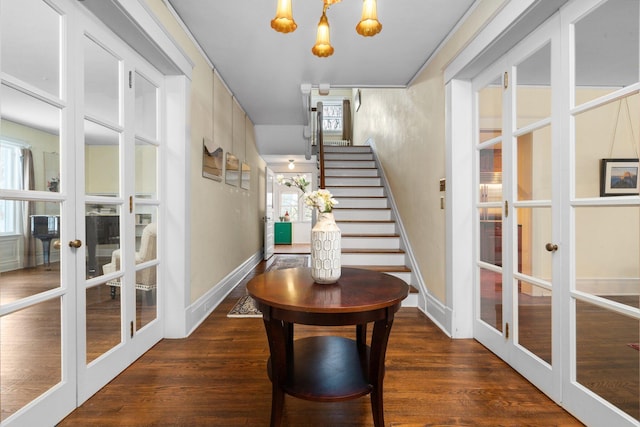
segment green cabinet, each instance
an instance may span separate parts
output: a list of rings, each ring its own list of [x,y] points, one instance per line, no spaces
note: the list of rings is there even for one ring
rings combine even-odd
[[[292,244],[292,222],[275,222],[274,228],[274,244]]]

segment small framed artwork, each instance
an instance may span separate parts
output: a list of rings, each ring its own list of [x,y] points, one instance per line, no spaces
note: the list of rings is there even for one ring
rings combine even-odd
[[[246,190],[250,190],[251,169],[249,164],[242,162],[241,165],[241,188],[242,188]]]
[[[640,191],[638,179],[638,175],[640,166],[639,159],[602,159],[600,167],[600,197],[631,195],[638,195]]]
[[[203,143],[203,172],[202,170],[203,177],[218,181],[222,181],[223,161],[223,149],[220,147],[215,147],[212,140],[204,138]]]
[[[235,186],[239,186],[240,178],[239,160],[236,156],[228,152],[226,154],[225,177],[225,182],[230,185]]]

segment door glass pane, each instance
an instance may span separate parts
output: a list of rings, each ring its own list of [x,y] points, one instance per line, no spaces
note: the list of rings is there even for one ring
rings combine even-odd
[[[158,210],[156,206],[137,204],[135,218],[135,229],[136,251],[135,256],[136,272],[135,276],[136,298],[136,329],[137,331],[157,317],[157,294],[156,290],[157,286],[157,266],[143,267],[139,267],[138,264],[151,262],[157,259],[157,232]]]
[[[86,289],[86,363],[88,364],[109,350],[121,343],[121,300],[112,290],[111,282],[107,282]]]
[[[615,0],[609,0],[588,14],[575,24],[575,41],[576,105],[583,103],[637,82],[639,78],[639,47],[638,38],[640,22],[640,9],[638,1]]]
[[[108,51],[86,36],[84,49],[85,59],[84,69],[85,93],[85,112],[86,114],[114,124],[119,124],[120,100],[119,91],[120,73],[120,61]]]
[[[135,184],[136,197],[155,199],[157,198],[157,173],[158,151],[158,147],[154,145],[137,140],[135,148],[135,171],[136,175]]]
[[[58,98],[60,91],[60,49],[61,16],[42,0],[3,0],[0,4],[0,45],[2,71],[19,79]]]
[[[85,188],[86,194],[91,195],[109,196],[116,197],[119,195],[120,183],[120,145],[119,147],[120,134],[110,129],[85,119]]]
[[[135,93],[136,97],[135,104],[136,108],[135,127],[136,135],[153,140],[157,140],[157,88],[149,81],[137,73],[135,75]]]
[[[531,132],[517,137],[517,194],[518,200],[550,200],[552,195],[551,187],[552,185],[551,126],[546,126]]]
[[[1,317],[0,322],[0,378],[0,393],[2,397],[0,401],[0,421],[4,421],[10,416],[43,393],[62,381],[61,311],[62,299],[58,298],[37,304]],[[33,286],[41,280],[40,274],[29,276],[28,282]],[[6,287],[14,288],[16,284],[22,287],[25,283],[5,284],[1,284],[3,299]]]
[[[576,290],[588,293],[604,298],[637,307],[640,293],[640,207],[606,206],[604,207],[580,207],[575,210],[575,243],[576,253],[575,260]],[[633,296],[629,302],[624,296]]]
[[[498,219],[494,220],[480,220],[480,260],[484,262],[498,266],[502,266],[502,221]]]
[[[480,185],[479,202],[502,202],[502,145],[499,143],[487,148],[481,149],[479,153]],[[501,215],[501,210],[496,211],[486,211],[493,218]]]
[[[521,208],[517,209],[518,230],[518,254],[518,271],[524,274],[539,278],[546,281],[551,281],[551,274],[552,258],[551,253],[546,250],[546,243],[552,243],[551,232],[552,228],[551,217],[551,208],[539,207],[537,208]]]
[[[552,336],[551,307],[551,292],[543,288],[524,281],[518,281],[518,343],[549,364],[552,364],[551,355],[551,340]]]
[[[86,214],[85,218],[86,228],[86,279],[121,270],[120,257],[120,209],[119,205],[99,204],[88,204],[86,207]]]
[[[521,128],[528,125],[551,116],[551,46],[548,44],[534,53],[517,66],[516,110],[517,114],[517,128]]]
[[[630,96],[598,107],[575,116],[575,133],[576,137],[575,150],[575,193],[578,198],[596,197],[608,195],[615,192],[602,192],[607,188],[603,185],[607,182],[606,177],[601,176],[601,159],[637,159],[640,151],[640,96],[637,92]],[[637,185],[637,172],[635,182]]]
[[[502,273],[480,268],[480,317],[482,321],[502,332]]]
[[[502,104],[503,106],[502,98],[503,94],[502,83],[502,77],[499,76],[485,87],[478,91],[478,107],[479,127],[480,135],[479,142],[483,141],[482,133],[491,132],[502,129]]]
[[[582,301],[576,301],[576,379],[579,383],[608,401],[635,419],[640,421],[640,351],[638,351],[638,343],[640,335],[640,321]],[[626,296],[625,304],[640,308],[638,295]]]
[[[41,293],[61,286],[60,271],[61,252],[60,247],[60,207],[58,203],[21,200],[12,202],[2,201],[5,212],[10,218],[9,224],[13,225],[13,230],[2,239],[2,262],[3,270],[0,276],[0,303],[4,304]]]
[[[0,146],[2,150],[0,174],[0,188],[7,189],[46,191],[60,192],[60,137],[60,113],[59,109],[15,89],[2,85],[0,92],[0,114],[2,118],[0,125]]]

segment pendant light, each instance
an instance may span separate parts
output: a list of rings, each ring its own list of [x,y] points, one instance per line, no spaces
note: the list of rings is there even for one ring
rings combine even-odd
[[[319,57],[327,57],[333,54],[334,50],[330,43],[330,28],[328,20],[325,13],[328,6],[325,3],[325,6],[317,28],[317,36],[315,45],[313,46],[311,50],[313,54]]]
[[[287,33],[295,31],[297,27],[297,25],[293,19],[292,12],[291,0],[278,0],[277,5],[276,16],[271,22],[271,27],[276,31],[284,33]]]
[[[356,25],[356,32],[361,35],[367,37],[373,36],[379,33],[382,28],[382,24],[378,21],[377,16],[377,7],[376,0],[363,0],[362,18],[360,22]]]

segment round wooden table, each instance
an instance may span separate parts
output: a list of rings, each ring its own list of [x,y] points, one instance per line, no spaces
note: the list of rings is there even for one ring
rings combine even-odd
[[[402,300],[407,297],[409,288],[405,282],[391,275],[370,270],[343,267],[339,281],[332,285],[314,283],[309,268],[296,268],[272,271],[256,276],[247,283],[247,290],[261,311],[269,343],[271,356],[268,363],[268,372],[272,385],[271,427],[280,426],[285,393],[298,398],[317,401],[340,401],[360,397],[370,393],[374,423],[376,427],[384,427],[383,392],[386,348],[395,313],[399,310]],[[308,325],[329,326],[356,325],[355,339],[333,336],[309,337],[293,341],[293,327],[295,323]],[[369,322],[374,323],[370,346],[366,342],[366,329]]]

